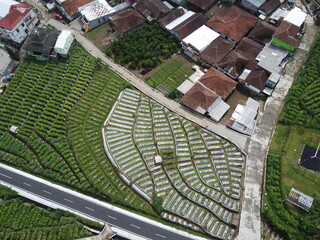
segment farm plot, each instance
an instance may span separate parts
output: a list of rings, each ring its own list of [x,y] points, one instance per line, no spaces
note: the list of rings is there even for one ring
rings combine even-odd
[[[58,239],[62,240],[77,239],[90,236],[92,235],[84,226],[68,213],[64,212],[61,210],[46,210],[29,203],[30,202],[24,202],[25,200],[0,184],[0,199],[3,198],[0,202],[0,239],[4,240],[11,239],[17,240],[22,239],[26,240],[33,239]],[[78,218],[83,221],[91,227],[97,227],[100,231],[102,227],[100,224]],[[2,194],[9,191],[10,195],[8,200],[8,193]]]
[[[90,186],[72,153],[66,138],[65,121],[67,114],[82,95],[90,82],[95,69],[94,59],[87,54],[78,44],[74,49],[69,59],[56,62],[42,62],[25,60],[19,67],[9,87],[4,95],[0,100],[0,159],[6,163],[17,166],[25,170],[45,176],[53,180],[84,190],[90,190]],[[11,126],[18,126],[18,134],[11,133],[9,130]]]
[[[174,114],[149,98],[134,90],[126,89],[120,95],[110,114],[104,124],[102,130],[106,152],[111,162],[124,182],[147,201],[153,204],[161,198],[163,210],[161,214],[163,218],[214,237],[230,239],[236,234],[238,223],[240,207],[241,188],[245,165],[245,157],[233,144],[209,131],[200,128],[188,121]]]
[[[176,58],[174,58],[161,66],[153,72],[147,82],[151,87],[156,87],[160,84],[170,91],[175,89],[193,73],[193,72],[192,68],[183,62],[183,60]]]
[[[98,196],[110,201],[133,207],[146,213],[156,215],[151,206],[125,185],[114,171],[103,149],[101,127],[107,115],[117,98],[119,93],[125,86],[125,82],[105,66],[96,67],[97,63],[80,45],[76,45],[69,59],[52,62],[24,61],[19,67],[7,91],[0,99],[0,161],[20,168],[27,171],[79,190],[94,196]],[[9,130],[11,126],[18,126],[18,134],[11,133]]]

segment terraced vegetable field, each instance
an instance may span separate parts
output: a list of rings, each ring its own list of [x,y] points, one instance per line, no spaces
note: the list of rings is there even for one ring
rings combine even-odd
[[[188,78],[193,72],[192,68],[182,61],[181,59],[176,58],[171,60],[159,67],[159,69],[154,70],[150,77],[147,81],[148,84],[153,87],[157,87],[160,83],[162,85],[169,90],[174,90]]]
[[[18,69],[6,92],[0,99],[0,161],[15,166],[32,173],[80,190],[90,195],[96,196],[138,209],[149,214],[156,215],[150,205],[124,184],[114,171],[103,149],[101,127],[116,99],[121,90],[125,87],[127,83],[105,66],[96,67],[97,62],[78,44],[73,50],[69,59],[55,62],[24,61]],[[18,126],[18,135],[9,131],[11,126]]]
[[[15,239],[13,240],[46,239],[57,239],[64,240],[77,239],[86,237],[94,235],[84,227],[83,224],[72,218],[63,216],[64,214],[68,216],[68,213],[58,210],[49,211],[45,210],[27,202],[24,202],[23,198],[13,194],[11,194],[10,199],[3,199],[0,203],[0,239],[4,240]],[[0,185],[0,192],[7,191],[6,188]],[[97,226],[99,225],[87,220],[84,221],[89,222]],[[0,198],[7,197],[3,195],[0,193]],[[99,229],[100,231],[102,227],[100,224]]]
[[[161,217],[197,231],[206,233],[212,236],[230,240],[235,235],[239,222],[240,201],[243,175],[245,166],[245,158],[241,151],[231,143],[213,133],[201,128],[186,120],[174,114],[159,104],[135,90],[125,89],[120,95],[102,129],[106,153],[123,181],[130,185],[132,189],[146,200],[152,204],[161,203]]]

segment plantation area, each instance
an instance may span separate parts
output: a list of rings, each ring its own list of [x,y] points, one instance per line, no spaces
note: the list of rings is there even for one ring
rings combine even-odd
[[[320,32],[317,36],[312,49],[310,52],[310,56],[309,58],[302,68],[297,78],[293,84],[285,100],[284,108],[279,118],[279,122],[283,124],[297,125],[302,126],[308,128],[320,129],[320,70],[319,66],[320,58]]]
[[[28,202],[23,198],[18,196],[15,192],[8,188],[0,185],[0,239],[4,240],[15,239],[13,240],[49,239],[55,239],[64,240],[77,239],[92,236],[93,234],[85,228],[83,224],[87,226],[99,230],[103,230],[101,225],[79,217],[73,216],[72,214],[59,210],[52,210],[50,209],[46,210]]]
[[[240,200],[242,188],[242,182],[245,166],[245,158],[241,151],[231,143],[220,137],[174,114],[159,104],[135,90],[126,89],[122,91],[112,111],[103,125],[103,134],[106,153],[121,178],[137,193],[153,205],[155,210],[162,218],[208,235],[224,239],[234,238],[239,222]]]
[[[121,90],[126,86],[126,82],[106,67],[101,65],[97,66],[98,62],[81,47],[76,44],[69,59],[56,62],[40,62],[27,60],[21,63],[9,87],[0,99],[0,161],[45,178],[96,197],[133,208],[152,215],[156,215],[150,205],[125,185],[114,171],[103,149],[101,131],[101,127],[116,99]],[[12,125],[19,127],[18,134],[11,133],[9,130]]]
[[[316,172],[308,170],[298,165],[305,144],[316,148],[320,140],[320,133],[319,129],[320,119],[319,110],[320,100],[319,96],[320,92],[318,88],[320,81],[319,61],[320,57],[320,36],[319,34],[314,44],[311,54],[292,86],[286,99],[284,107],[279,119],[271,144],[267,161],[266,192],[264,199],[265,204],[263,210],[264,215],[268,221],[290,239],[316,239],[320,232],[320,174]],[[313,205],[309,213],[299,209],[285,200],[289,192],[292,187],[314,198]]]
[[[188,65],[182,60],[178,58],[174,58],[159,67],[158,69],[154,70],[146,82],[152,87],[156,88],[160,83],[162,85],[170,91],[174,90],[188,78],[193,72],[192,68]]]
[[[167,58],[177,51],[180,47],[174,36],[170,34],[164,30],[156,23],[152,24],[146,24],[142,27],[135,31],[126,35],[118,40],[112,43],[110,47],[106,50],[106,54],[112,56],[116,62],[122,65],[127,65],[131,69],[139,69],[144,68],[148,69],[156,67],[163,59]]]

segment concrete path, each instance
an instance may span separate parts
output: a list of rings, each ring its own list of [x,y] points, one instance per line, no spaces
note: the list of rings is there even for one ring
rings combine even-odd
[[[257,240],[261,239],[261,200],[263,188],[262,188],[264,180],[264,170],[266,166],[266,157],[275,127],[278,116],[284,102],[284,99],[290,88],[301,67],[304,63],[308,55],[309,48],[314,40],[317,30],[312,19],[309,15],[305,23],[305,34],[299,47],[295,52],[292,60],[286,66],[285,73],[281,78],[272,95],[266,102],[264,111],[259,117],[256,127],[252,136],[248,151],[248,156],[246,166],[246,171],[244,196],[242,208],[238,239],[241,240]]]
[[[203,116],[195,113],[186,108],[182,106],[178,103],[166,97],[160,92],[150,87],[143,81],[139,78],[123,67],[113,62],[113,60],[105,56],[93,43],[83,36],[80,32],[70,28],[68,25],[65,25],[53,19],[51,19],[47,22],[60,30],[65,29],[69,29],[73,30],[73,32],[78,42],[92,55],[97,58],[99,58],[124,79],[128,81],[134,85],[138,89],[145,94],[156,101],[165,106],[172,111],[201,126],[208,129],[221,136],[231,141],[237,145],[241,149],[246,152],[248,147],[249,139],[247,136],[237,133],[232,130],[225,127],[224,125],[218,124]]]

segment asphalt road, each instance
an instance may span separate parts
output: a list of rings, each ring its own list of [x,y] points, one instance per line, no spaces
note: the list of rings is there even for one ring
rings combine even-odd
[[[87,200],[44,184],[44,183],[34,180],[5,169],[0,166],[0,180],[22,189],[32,194],[50,201],[81,213],[107,223],[111,226],[115,226],[145,238],[155,240],[186,240],[191,239],[147,223],[136,219],[94,203]]]

